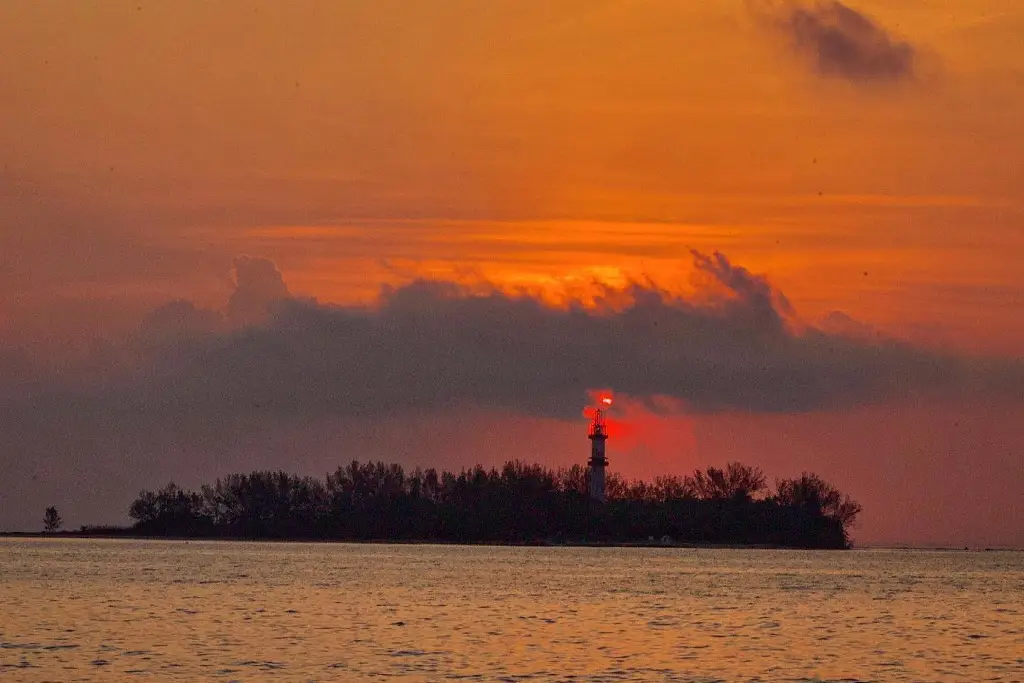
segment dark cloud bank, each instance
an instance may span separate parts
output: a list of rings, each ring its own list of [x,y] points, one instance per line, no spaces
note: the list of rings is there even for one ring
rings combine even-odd
[[[959,397],[970,392],[1000,401],[1024,402],[1024,363],[1009,359],[987,361],[944,355],[865,333],[828,332],[795,324],[787,301],[765,279],[729,262],[725,256],[694,254],[696,271],[705,285],[697,298],[680,298],[649,284],[634,283],[624,291],[606,291],[607,298],[625,306],[550,308],[534,298],[440,282],[419,281],[383,292],[378,306],[363,309],[328,306],[292,297],[275,265],[259,258],[236,261],[238,288],[224,311],[202,310],[185,301],[172,302],[150,313],[131,342],[108,348],[74,368],[42,374],[9,353],[5,364],[19,368],[0,389],[0,504],[0,528],[35,528],[39,511],[26,509],[42,498],[49,504],[71,500],[70,515],[89,522],[123,519],[123,500],[140,486],[258,466],[301,466],[280,460],[281,452],[301,460],[303,447],[259,445],[261,439],[346,419],[390,420],[403,415],[466,410],[503,411],[577,420],[589,389],[607,386],[636,397],[673,397],[695,412],[730,411],[793,413],[886,402],[919,393]],[[652,410],[666,402],[651,399]]]
[[[694,262],[705,288],[693,299],[680,298],[649,283],[634,283],[622,291],[606,290],[607,307],[554,309],[532,297],[435,281],[419,281],[383,291],[378,307],[340,308],[293,297],[273,263],[259,258],[236,261],[238,287],[224,312],[199,309],[184,300],[170,303],[147,315],[137,336],[122,349],[109,352],[106,366],[94,359],[86,373],[69,373],[56,385],[48,381],[31,400],[40,409],[74,400],[103,414],[130,416],[148,415],[213,425],[242,416],[285,418],[325,415],[373,415],[468,406],[502,409],[554,417],[577,417],[588,388],[608,386],[635,396],[665,395],[678,399],[694,411],[802,412],[886,401],[921,392],[960,393],[977,390],[1021,397],[1024,368],[1016,359],[985,362],[932,352],[866,332],[832,331],[797,325],[787,300],[766,279],[731,263],[725,256],[694,253]]]
[[[836,0],[820,0],[816,2],[759,3],[755,6],[758,14],[783,35],[797,54],[806,60],[816,72],[823,76],[839,78],[856,83],[891,83],[914,78],[917,52],[914,46],[891,35],[887,29],[870,17]]]

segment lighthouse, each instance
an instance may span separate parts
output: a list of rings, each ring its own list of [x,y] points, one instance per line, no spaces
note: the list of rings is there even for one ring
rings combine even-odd
[[[588,437],[591,442],[591,456],[588,463],[589,469],[589,494],[592,499],[604,503],[606,499],[605,484],[605,469],[608,463],[605,454],[605,446],[608,435],[603,410],[596,409],[589,427]],[[606,398],[601,401],[606,405],[610,405],[611,399]]]

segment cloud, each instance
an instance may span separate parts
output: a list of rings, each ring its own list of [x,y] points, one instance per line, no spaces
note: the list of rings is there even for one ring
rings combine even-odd
[[[819,0],[813,3],[801,2],[782,2],[759,11],[786,36],[793,50],[808,63],[820,76],[843,79],[855,83],[891,83],[914,78],[917,51],[913,45],[892,36],[886,28],[870,17],[836,0]]]
[[[919,392],[958,393],[973,389],[1020,396],[1024,367],[1018,360],[976,360],[932,352],[889,338],[845,333],[851,324],[825,329],[800,324],[786,299],[767,279],[731,262],[724,254],[692,254],[701,289],[694,297],[679,297],[649,282],[608,289],[596,307],[553,308],[529,295],[508,293],[492,287],[422,280],[383,290],[378,306],[367,308],[330,306],[292,298],[277,267],[267,259],[236,259],[237,287],[223,315],[178,300],[149,314],[125,355],[136,360],[113,367],[95,392],[75,396],[85,410],[161,421],[165,406],[173,406],[177,428],[216,428],[242,420],[287,420],[324,416],[376,415],[467,406],[514,411],[549,417],[576,417],[589,389],[607,386],[636,397],[666,397],[682,402],[692,411],[802,412],[882,402]]]
[[[267,259],[242,256],[235,259],[234,263],[236,275],[236,288],[228,303],[227,310],[228,317],[238,322],[249,323],[262,321],[278,304],[292,298],[279,270],[273,262]]]
[[[716,252],[711,256],[692,250],[691,252],[697,273],[710,276],[710,281],[704,280],[705,290],[713,289],[716,284],[724,287],[726,294],[724,305],[730,309],[730,314],[734,316],[751,316],[754,326],[777,331],[783,330],[787,318],[793,315],[792,306],[785,296],[773,288],[764,276],[755,275],[745,268],[732,264],[723,254]]]
[[[175,300],[153,310],[144,317],[139,328],[139,337],[144,343],[155,344],[171,344],[190,339],[199,339],[224,329],[225,325],[224,316],[218,312],[197,308],[192,302],[185,300]]]

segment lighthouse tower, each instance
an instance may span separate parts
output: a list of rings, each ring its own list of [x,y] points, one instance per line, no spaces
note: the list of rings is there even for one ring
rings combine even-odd
[[[590,424],[588,436],[591,441],[591,456],[588,463],[589,469],[589,494],[592,499],[604,503],[606,499],[605,484],[605,469],[608,463],[605,454],[605,446],[608,435],[603,411],[599,409],[594,412],[594,416]],[[610,403],[607,399],[604,403]]]

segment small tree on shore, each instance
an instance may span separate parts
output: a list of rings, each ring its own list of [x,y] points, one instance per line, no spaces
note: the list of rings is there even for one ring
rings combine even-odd
[[[63,520],[56,507],[51,505],[50,507],[46,508],[44,516],[44,531],[48,533],[57,532],[63,524]]]

